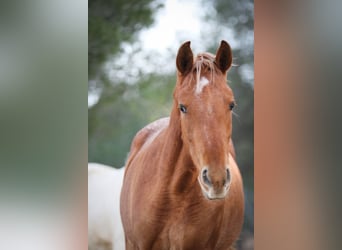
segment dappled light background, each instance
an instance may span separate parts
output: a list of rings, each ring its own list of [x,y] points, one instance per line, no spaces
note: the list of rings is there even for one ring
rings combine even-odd
[[[176,79],[175,57],[179,46],[185,41],[190,40],[194,53],[206,51],[214,53],[222,40],[228,41],[233,49],[234,63],[228,74],[228,81],[233,90],[237,103],[233,124],[233,138],[236,149],[238,163],[243,176],[246,201],[246,211],[244,228],[238,245],[239,249],[253,249],[254,217],[254,162],[253,138],[254,118],[253,110],[254,106],[254,4],[253,0],[235,1],[216,0],[212,1],[146,0],[115,1],[89,0],[89,45],[88,58],[89,62],[88,103],[88,162],[98,162],[119,168],[124,165],[132,139],[138,130],[156,119],[169,115],[172,103],[172,94]]]

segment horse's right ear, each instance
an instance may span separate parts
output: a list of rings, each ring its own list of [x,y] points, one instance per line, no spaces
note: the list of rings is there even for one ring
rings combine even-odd
[[[193,63],[193,55],[192,51],[190,47],[190,41],[187,41],[179,48],[176,60],[176,65],[179,72],[183,75],[184,75],[190,71],[192,67]]]

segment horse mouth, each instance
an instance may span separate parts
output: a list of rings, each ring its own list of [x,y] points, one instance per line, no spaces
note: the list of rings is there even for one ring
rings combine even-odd
[[[222,192],[221,194],[217,194],[211,195],[213,194],[208,193],[205,195],[207,199],[212,200],[222,200],[226,198],[228,194],[228,191],[224,191],[226,192]]]
[[[227,197],[226,196],[225,194],[223,195],[209,196],[209,194],[205,194],[205,197],[210,200],[221,200]]]

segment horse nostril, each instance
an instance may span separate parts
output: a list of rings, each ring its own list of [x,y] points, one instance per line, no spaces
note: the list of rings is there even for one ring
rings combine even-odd
[[[206,185],[211,185],[211,183],[208,176],[208,170],[206,169],[205,168],[202,172],[202,176],[204,183],[208,184]]]

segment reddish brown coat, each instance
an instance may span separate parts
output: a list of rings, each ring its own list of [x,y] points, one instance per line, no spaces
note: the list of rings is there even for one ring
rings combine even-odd
[[[130,154],[126,164],[126,171],[121,196],[121,214],[126,240],[126,249],[131,250],[193,249],[224,250],[231,249],[238,237],[242,228],[244,209],[242,181],[238,167],[235,161],[235,153],[231,139],[232,121],[232,113],[229,107],[235,101],[232,91],[226,83],[226,74],[232,62],[232,55],[228,43],[222,41],[215,57],[208,53],[203,53],[194,58],[190,46],[190,42],[183,44],[179,50],[176,62],[178,73],[177,81],[174,93],[174,102],[170,117],[161,119],[150,124],[137,133],[132,143]],[[179,108],[181,104],[188,109],[183,114]],[[208,170],[204,178],[203,169]],[[202,86],[198,86],[200,79]]]

